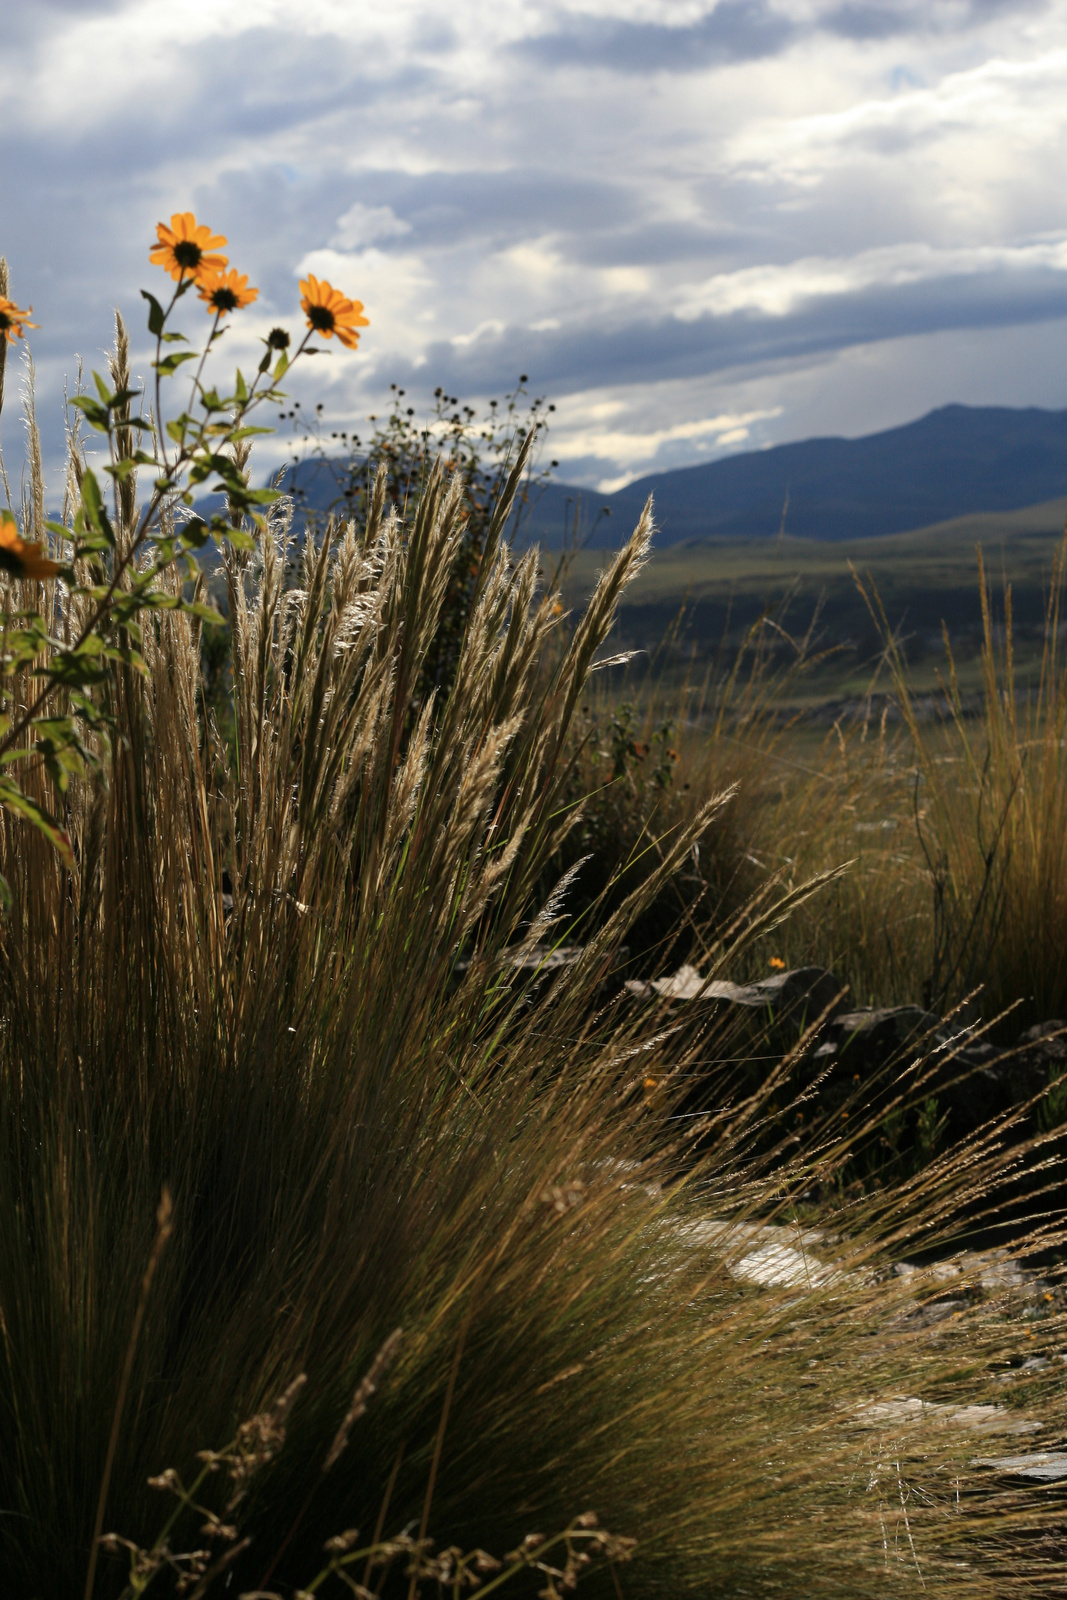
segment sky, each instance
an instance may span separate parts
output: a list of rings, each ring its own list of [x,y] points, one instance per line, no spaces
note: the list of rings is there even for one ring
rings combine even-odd
[[[945,402],[1067,407],[1067,6],[1043,0],[373,0],[0,0],[0,253],[9,259],[12,298],[34,307],[38,402],[50,465],[61,455],[64,384],[73,389],[78,359],[101,368],[118,305],[135,330],[139,374],[150,359],[139,289],[162,292],[169,280],[147,261],[157,222],[186,209],[227,237],[229,261],[261,289],[258,303],[234,318],[218,367],[257,360],[257,339],[279,322],[299,331],[299,279],[311,271],[363,302],[370,322],[354,355],[335,348],[291,376],[305,412],[320,403],[326,430],[360,427],[399,382],[421,416],[436,385],[475,403],[505,393],[521,372],[556,408],[550,447],[563,480],[606,490],[646,473],[817,434],[859,435],[908,421]],[[0,435],[10,471],[20,454],[11,359]],[[207,318],[191,296],[177,325],[191,335]]]

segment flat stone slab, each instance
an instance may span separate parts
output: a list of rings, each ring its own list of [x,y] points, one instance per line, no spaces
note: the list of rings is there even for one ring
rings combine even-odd
[[[1026,1455],[986,1458],[977,1458],[971,1465],[985,1467],[1010,1476],[1026,1478],[1038,1482],[1055,1482],[1067,1479],[1067,1454],[1058,1452],[1044,1452]]]
[[[1040,1431],[1041,1422],[1020,1417],[1005,1407],[993,1404],[975,1404],[959,1407],[908,1397],[895,1397],[890,1399],[872,1402],[861,1409],[856,1418],[861,1426],[878,1427],[916,1424],[976,1433],[1004,1433],[1024,1435]]]
[[[735,1223],[711,1220],[687,1225],[682,1231],[688,1241],[707,1246],[722,1256],[726,1271],[737,1280],[765,1287],[820,1287],[839,1278],[841,1274],[810,1251],[811,1247],[826,1242],[824,1235],[815,1231],[768,1224]]]

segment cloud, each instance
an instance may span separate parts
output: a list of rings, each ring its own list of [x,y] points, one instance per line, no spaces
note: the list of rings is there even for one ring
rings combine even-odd
[[[0,3],[6,48],[0,58],[0,240],[19,295],[36,306],[34,343],[53,456],[61,446],[58,396],[79,351],[99,367],[118,303],[138,331],[155,221],[190,208],[229,238],[231,260],[261,288],[260,300],[230,330],[218,358],[246,360],[272,322],[299,326],[297,276],[311,269],[365,303],[370,320],[356,356],[334,354],[291,378],[293,397],[323,402],[341,425],[378,408],[390,380],[425,394],[439,381],[467,399],[502,393],[522,370],[559,405],[557,435],[567,468],[594,482],[827,427],[859,432],[974,392],[979,348],[997,350],[993,386],[1023,397],[1034,368],[1034,327],[1067,317],[1067,95],[1067,12],[1036,0],[499,0],[490,8],[476,0],[229,0]],[[1047,362],[1033,381],[1044,402],[1067,405],[1067,369],[1058,395]],[[6,450],[17,449],[9,412],[3,419]]]
[[[909,35],[958,35],[985,26],[988,22],[1005,17],[1018,21],[1029,14],[1039,14],[1047,9],[1052,0],[965,0],[962,4],[955,0],[904,0],[869,3],[865,0],[847,0],[844,4],[836,5],[818,15],[817,26],[821,29],[856,42],[879,41]]]
[[[746,308],[689,318],[644,316],[616,326],[563,326],[537,331],[529,326],[485,323],[474,338],[431,342],[414,361],[393,363],[403,382],[415,382],[421,372],[459,394],[489,394],[510,385],[519,369],[529,370],[536,386],[556,398],[604,386],[733,373],[815,357],[853,346],[960,328],[978,330],[1067,318],[1067,276],[1062,270],[1036,269],[1022,283],[1011,271],[961,275],[888,285],[878,283],[835,294],[817,294],[779,314]]]
[[[549,69],[565,66],[598,67],[640,75],[656,71],[691,72],[739,61],[751,61],[780,53],[798,36],[797,24],[762,0],[719,0],[718,4],[691,23],[678,25],[623,21],[580,15],[569,18],[567,26],[523,42],[518,48],[529,59]]]

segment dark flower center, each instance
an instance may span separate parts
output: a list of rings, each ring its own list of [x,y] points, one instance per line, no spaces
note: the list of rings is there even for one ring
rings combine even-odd
[[[14,318],[6,311],[0,309],[0,332],[5,331],[9,328],[15,325]]]
[[[290,341],[290,336],[287,330],[277,327],[271,330],[267,338],[267,343],[270,348],[281,350],[288,348]]]
[[[313,327],[320,332],[332,332],[335,327],[335,319],[334,314],[329,308],[319,305],[312,305],[308,312],[309,319]]]
[[[174,257],[179,266],[188,269],[194,268],[200,263],[202,256],[201,248],[192,240],[183,240],[176,243],[174,247]]]
[[[211,301],[216,310],[221,312],[235,310],[238,305],[238,300],[234,291],[227,287],[221,287],[212,292]]]

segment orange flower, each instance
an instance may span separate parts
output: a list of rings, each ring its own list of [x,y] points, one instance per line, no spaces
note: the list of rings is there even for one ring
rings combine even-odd
[[[772,969],[780,970],[784,970],[786,964],[784,960],[777,956],[769,958],[769,964]]]
[[[150,251],[150,261],[163,267],[177,281],[187,277],[199,282],[206,273],[221,273],[228,263],[228,257],[209,253],[228,242],[224,236],[212,236],[209,227],[197,223],[193,213],[172,214],[170,227],[162,223],[157,224],[158,246]]]
[[[359,335],[356,329],[370,324],[362,315],[363,302],[349,300],[324,280],[320,282],[312,274],[299,284],[302,291],[301,306],[307,317],[308,327],[328,338],[336,333],[342,344],[354,350],[358,343]]]
[[[62,569],[60,565],[43,554],[41,545],[24,541],[19,535],[15,519],[7,510],[0,511],[0,569],[19,579],[45,579],[57,575]]]
[[[206,273],[198,278],[199,296],[207,305],[209,310],[220,316],[251,304],[258,296],[258,288],[247,288],[248,276],[238,274],[234,268],[227,273],[220,272]]]
[[[40,326],[28,320],[33,307],[22,310],[10,300],[0,295],[0,337],[12,343],[18,338],[23,337],[23,326],[35,328]]]

